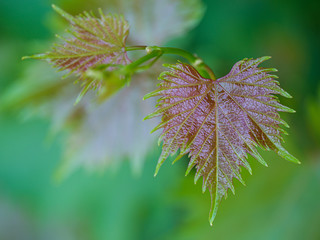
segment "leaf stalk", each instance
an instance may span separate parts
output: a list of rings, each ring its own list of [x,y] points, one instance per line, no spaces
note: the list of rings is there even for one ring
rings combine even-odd
[[[189,52],[182,49],[170,47],[147,46],[146,46],[130,46],[125,48],[126,51],[145,50],[148,54],[141,58],[135,61],[126,67],[132,68],[131,67],[130,65],[137,66],[138,66],[151,59],[155,57],[159,57],[165,54],[172,54],[177,55],[184,58],[189,61],[190,64],[197,69],[197,70],[203,77],[211,79],[215,81],[216,77],[214,73],[207,64],[204,63],[202,59],[195,55]]]

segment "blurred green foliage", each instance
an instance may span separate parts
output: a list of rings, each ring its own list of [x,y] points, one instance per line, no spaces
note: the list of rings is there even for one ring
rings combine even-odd
[[[89,173],[83,170],[79,170],[61,182],[57,182],[53,177],[62,155],[63,133],[48,141],[47,134],[49,127],[48,120],[34,119],[22,123],[20,115],[9,113],[0,115],[0,240],[25,239],[53,240],[91,239],[245,239],[320,239],[320,137],[319,133],[320,99],[318,70],[320,50],[320,19],[316,0],[277,1],[273,0],[254,1],[250,0],[218,1],[206,0],[206,13],[200,24],[188,34],[171,41],[165,45],[182,47],[198,54],[213,68],[218,77],[226,74],[237,60],[247,57],[272,56],[268,66],[277,68],[281,86],[295,97],[289,100],[281,98],[284,104],[296,110],[296,114],[285,114],[281,116],[291,125],[285,147],[303,163],[299,166],[284,161],[272,153],[262,152],[270,167],[266,168],[251,159],[253,176],[244,171],[247,187],[235,182],[236,196],[231,195],[222,203],[213,227],[209,226],[207,219],[210,198],[208,194],[201,195],[201,184],[194,185],[192,174],[184,178],[184,170],[188,160],[184,159],[172,166],[167,161],[157,178],[152,178],[160,149],[155,146],[150,151],[141,176],[133,176],[127,161],[116,169]],[[60,31],[63,24],[54,17],[50,6],[52,2],[73,13],[102,7],[83,0],[42,1],[38,0],[0,1],[0,65],[0,97],[33,63],[21,62],[21,57],[46,49],[55,32]],[[107,0],[102,3],[108,5]]]

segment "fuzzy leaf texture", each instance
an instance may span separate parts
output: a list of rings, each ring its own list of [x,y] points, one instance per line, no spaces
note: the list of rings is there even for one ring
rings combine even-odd
[[[159,79],[162,81],[157,90],[147,95],[146,98],[153,96],[160,96],[156,111],[145,118],[161,116],[162,121],[154,130],[163,129],[160,138],[163,142],[162,153],[159,159],[155,174],[157,174],[161,165],[170,154],[175,154],[180,148],[180,152],[174,162],[189,153],[190,160],[186,174],[187,175],[194,166],[196,168],[195,183],[203,176],[203,193],[208,188],[210,192],[212,204],[209,219],[211,225],[215,217],[221,199],[226,196],[229,188],[234,194],[233,178],[237,179],[244,184],[240,174],[242,165],[251,173],[251,169],[247,159],[249,154],[267,167],[266,163],[256,150],[257,145],[266,150],[272,150],[285,159],[299,164],[297,159],[288,153],[281,145],[282,140],[281,133],[286,133],[279,125],[289,126],[280,117],[278,112],[293,112],[295,111],[280,104],[274,93],[287,97],[292,97],[278,86],[279,82],[275,80],[276,76],[269,74],[277,69],[257,67],[260,63],[270,58],[268,56],[255,59],[245,59],[236,63],[229,74],[217,80],[203,78],[192,65],[181,63],[174,65],[166,65],[170,70],[161,74]]]
[[[80,78],[84,86],[78,100],[90,89],[100,88],[103,82],[100,78],[94,78],[89,70],[99,66],[104,65],[107,70],[113,70],[118,66],[126,65],[130,62],[125,51],[125,42],[129,33],[129,25],[123,18],[116,15],[104,15],[100,9],[100,18],[95,17],[93,13],[90,14],[86,12],[75,17],[67,13],[61,9],[53,5],[54,10],[69,22],[71,27],[68,31],[72,36],[69,40],[59,36],[63,41],[63,43],[55,44],[51,51],[44,54],[33,55],[31,58],[42,59],[46,59],[60,70],[66,70],[70,73],[66,74],[76,73]],[[124,84],[119,84],[119,89]]]

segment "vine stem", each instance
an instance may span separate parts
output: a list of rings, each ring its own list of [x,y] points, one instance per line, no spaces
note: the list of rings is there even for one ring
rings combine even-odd
[[[206,78],[209,78],[216,81],[216,77],[214,73],[210,68],[209,66],[204,63],[202,59],[201,59],[195,55],[187,51],[177,48],[168,47],[148,46],[130,46],[125,48],[126,51],[145,50],[148,54],[144,56],[128,65],[128,69],[129,68],[133,69],[146,62],[153,58],[158,57],[165,54],[172,54],[180,56],[184,58],[189,61],[192,66],[196,68],[201,75],[202,76]]]

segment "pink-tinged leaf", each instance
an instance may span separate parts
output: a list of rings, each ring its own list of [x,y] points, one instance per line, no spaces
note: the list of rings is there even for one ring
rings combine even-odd
[[[279,125],[287,125],[280,117],[278,111],[295,112],[280,104],[274,94],[278,94],[287,97],[292,97],[278,86],[279,82],[275,80],[276,76],[268,73],[277,70],[257,67],[261,63],[270,57],[262,57],[257,59],[245,59],[236,63],[229,74],[217,80],[203,78],[192,65],[181,63],[166,66],[171,70],[161,74],[159,79],[162,81],[157,90],[147,95],[146,98],[154,96],[161,96],[156,111],[146,118],[152,118],[161,115],[162,121],[154,130],[163,129],[160,138],[163,142],[163,149],[156,168],[156,175],[161,165],[170,154],[175,154],[180,148],[180,152],[174,162],[189,152],[190,160],[186,174],[196,167],[195,182],[203,176],[203,193],[208,187],[212,200],[212,205],[210,215],[210,224],[214,219],[221,199],[226,196],[229,188],[234,194],[233,178],[237,179],[244,184],[240,174],[242,165],[251,173],[251,169],[247,159],[249,153],[262,164],[267,165],[256,149],[257,145],[266,150],[272,150],[285,159],[299,164],[297,159],[288,153],[281,145],[282,140],[281,133],[286,133]]]
[[[73,36],[69,39],[65,39],[59,36],[57,36],[63,40],[63,43],[54,45],[51,52],[32,56],[30,58],[47,59],[56,67],[60,70],[67,70],[71,73],[83,74],[88,68],[93,68],[102,64],[109,65],[111,69],[113,65],[126,65],[129,61],[125,49],[125,42],[129,32],[129,25],[123,18],[116,15],[104,15],[100,10],[100,19],[86,12],[78,16],[74,17],[53,5],[54,10],[55,10],[70,23],[71,27],[68,32]]]
[[[100,9],[100,19],[91,14],[85,12],[76,17],[74,17],[53,5],[54,9],[71,24],[71,28],[68,32],[73,36],[69,39],[65,39],[59,36],[63,41],[63,43],[54,45],[51,52],[32,56],[29,58],[44,59],[49,60],[54,66],[60,70],[66,70],[69,72],[66,76],[72,73],[78,75],[82,83],[83,88],[76,101],[77,104],[87,92],[92,89],[99,89],[104,85],[110,86],[109,79],[101,78],[97,78],[90,76],[90,70],[103,65],[106,72],[111,72],[121,66],[128,64],[130,61],[127,56],[125,48],[125,44],[129,31],[129,25],[123,18],[116,15],[104,15]],[[124,84],[123,78],[119,77],[119,83],[112,94],[121,88]]]

